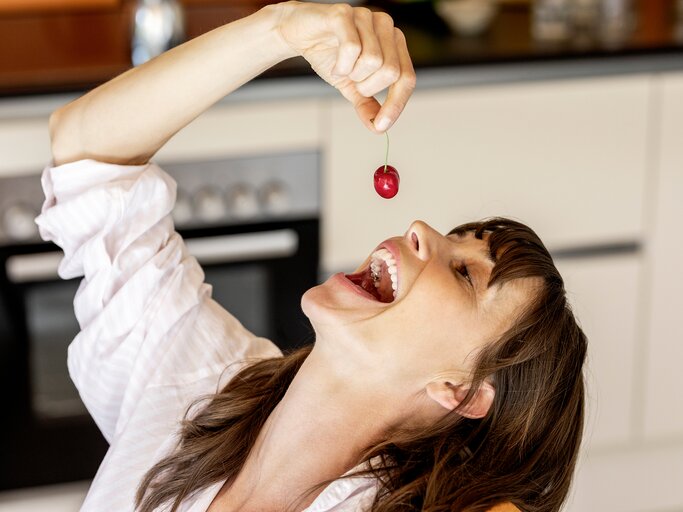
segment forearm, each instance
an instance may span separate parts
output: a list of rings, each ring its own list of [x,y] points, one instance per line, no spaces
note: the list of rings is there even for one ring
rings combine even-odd
[[[114,163],[143,163],[150,159],[172,136],[223,97],[273,65],[293,55],[290,49],[284,45],[275,28],[279,11],[277,6],[269,6],[252,15],[213,30],[172,49],[144,64],[129,70],[56,111],[50,119],[50,131],[53,157],[56,165],[84,158],[91,158]]]

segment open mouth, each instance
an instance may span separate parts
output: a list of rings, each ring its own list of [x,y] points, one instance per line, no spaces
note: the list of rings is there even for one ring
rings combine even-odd
[[[345,277],[355,285],[359,287],[377,300],[384,303],[389,303],[393,302],[396,296],[398,288],[398,269],[396,261],[391,253],[386,248],[380,248],[371,255],[370,263],[368,267],[360,272],[353,274],[345,275]]]

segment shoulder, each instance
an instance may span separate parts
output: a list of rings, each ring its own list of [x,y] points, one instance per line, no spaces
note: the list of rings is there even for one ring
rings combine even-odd
[[[518,508],[516,507],[511,503],[502,503],[488,510],[488,512],[520,512]]]

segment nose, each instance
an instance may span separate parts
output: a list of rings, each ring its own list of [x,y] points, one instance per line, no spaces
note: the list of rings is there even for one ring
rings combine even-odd
[[[428,260],[435,250],[440,234],[425,222],[417,220],[412,222],[405,235],[408,245],[418,257],[424,261]]]

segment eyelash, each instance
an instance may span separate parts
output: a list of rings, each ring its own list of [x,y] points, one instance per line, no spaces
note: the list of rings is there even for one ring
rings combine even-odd
[[[473,284],[467,266],[463,264],[464,265],[456,266],[455,265],[454,270],[468,281],[471,286]]]

